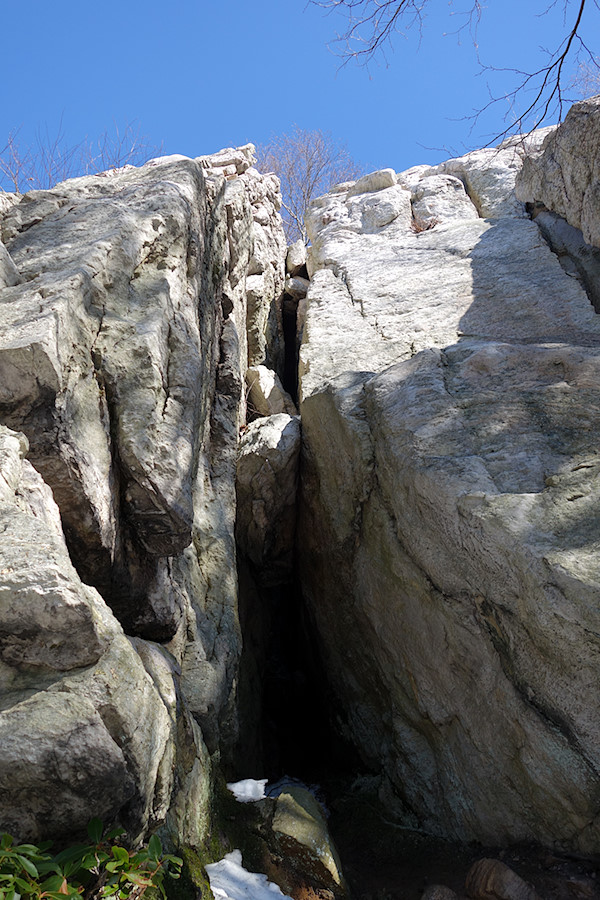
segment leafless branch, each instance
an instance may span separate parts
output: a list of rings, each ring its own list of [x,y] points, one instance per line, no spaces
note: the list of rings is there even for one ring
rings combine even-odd
[[[258,167],[262,172],[273,172],[280,178],[283,201],[283,214],[284,226],[289,242],[301,238],[307,243],[307,235],[304,224],[304,215],[310,200],[329,189],[333,184],[358,178],[362,173],[361,168],[353,161],[344,145],[335,142],[331,135],[319,130],[307,131],[295,126],[289,133],[275,137],[268,144],[257,149]]]
[[[141,165],[151,157],[160,155],[162,148],[153,145],[133,122],[120,129],[115,122],[113,131],[106,131],[93,141],[85,139],[75,145],[67,143],[62,117],[55,132],[46,127],[38,129],[33,144],[24,144],[19,139],[19,128],[10,132],[4,146],[0,151],[0,191],[7,187],[21,193],[34,189],[49,189],[59,182],[78,175],[91,174],[128,165]]]
[[[499,102],[507,102],[513,117],[512,123],[493,140],[514,132],[531,130],[550,116],[561,120],[567,104],[572,100],[566,95],[572,84],[567,79],[567,64],[583,56],[592,69],[597,68],[598,62],[581,34],[584,10],[593,6],[600,10],[599,0],[552,0],[549,4],[540,3],[540,13],[544,14],[560,4],[563,8],[564,38],[554,50],[547,51],[547,63],[533,71],[484,65],[478,57],[482,72],[510,73],[518,79],[517,87],[506,93],[490,96],[490,100],[470,118],[478,120],[482,113]],[[352,59],[366,64],[379,53],[385,44],[391,44],[393,36],[416,26],[422,30],[425,10],[430,0],[309,0],[313,4],[326,10],[346,13],[346,30],[338,35],[334,43],[341,47],[340,54],[345,63]],[[484,9],[481,0],[471,0],[469,8],[460,14],[464,20],[457,31],[468,28],[477,51],[477,28]]]

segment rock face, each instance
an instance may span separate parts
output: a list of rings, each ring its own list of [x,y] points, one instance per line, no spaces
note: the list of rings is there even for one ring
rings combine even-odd
[[[3,540],[0,549],[0,675],[4,687],[0,728],[0,826],[22,838],[78,834],[92,815],[121,820],[134,840],[164,822],[176,841],[200,844],[205,834],[210,781],[208,754],[219,747],[225,755],[236,734],[235,687],[240,650],[235,541],[235,476],[239,428],[245,420],[245,378],[248,362],[264,363],[269,342],[275,357],[280,351],[276,301],[284,283],[285,243],[277,210],[280,204],[277,180],[254,171],[252,145],[193,160],[177,156],[63,183],[51,190],[11,196],[0,208],[0,449]]]
[[[600,96],[595,96],[575,105],[570,109],[563,127],[551,132],[536,153],[530,154],[526,160],[517,181],[517,196],[524,201],[541,203],[582,231],[584,240],[595,247],[600,247],[600,158],[598,152],[600,140]]]
[[[48,487],[23,456],[27,449],[26,439],[2,426],[0,430],[0,516],[2,523],[0,610],[0,675],[2,687],[2,710],[0,714],[0,819],[2,829],[37,840],[49,834],[77,835],[93,814],[110,821],[119,811],[134,840],[150,825],[165,818],[175,783],[164,760],[173,752],[168,711],[135,650],[95,589],[82,584],[70,561],[62,533],[59,513]],[[162,796],[157,787],[164,778]]]
[[[530,140],[472,154],[434,168],[420,167],[392,178],[388,169],[315,201],[308,216],[312,278],[300,357],[300,391],[303,449],[298,553],[304,593],[314,618],[345,731],[374,770],[384,772],[382,793],[390,809],[429,831],[458,839],[497,842],[535,840],[589,851],[600,847],[600,707],[595,699],[600,654],[599,481],[598,431],[600,427],[600,321],[579,281],[566,273],[513,191],[524,157],[539,149],[540,135]],[[576,127],[585,112],[590,135],[597,128],[600,106],[589,104],[573,114]],[[570,121],[546,139],[545,147],[571,146]],[[588,170],[596,173],[600,160],[589,148]],[[597,188],[597,174],[582,191],[587,198]],[[551,195],[526,197],[552,205]]]

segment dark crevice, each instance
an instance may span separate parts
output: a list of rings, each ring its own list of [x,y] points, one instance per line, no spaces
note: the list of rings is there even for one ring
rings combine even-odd
[[[557,257],[564,271],[569,275],[577,279],[587,294],[596,313],[600,313],[600,249],[589,245],[585,242],[581,231],[568,223],[565,219],[550,211],[541,203],[526,204],[527,212],[539,227],[541,233],[551,250]]]
[[[282,383],[284,388],[296,403],[298,398],[298,358],[297,335],[297,320],[298,300],[285,292],[282,299],[282,322],[284,342],[284,366]]]
[[[319,652],[319,642],[305,605],[298,579],[273,587],[259,587],[246,562],[240,559],[240,617],[244,646],[240,668],[239,710],[241,715],[239,744],[235,768],[235,777],[267,777],[271,783],[285,776],[297,778],[307,783],[326,783],[334,774],[356,772],[358,764],[354,752],[345,742],[336,728],[335,705]]]

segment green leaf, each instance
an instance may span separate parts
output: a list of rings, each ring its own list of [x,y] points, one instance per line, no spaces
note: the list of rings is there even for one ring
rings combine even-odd
[[[33,862],[25,856],[18,854],[17,853],[16,857],[19,862],[24,870],[30,875],[34,878],[38,878],[39,874],[37,869]]]
[[[148,854],[151,859],[158,861],[162,853],[162,846],[159,836],[153,833],[148,843]]]
[[[130,857],[128,851],[124,848],[117,845],[113,845],[111,849],[112,856],[121,864],[125,863],[129,863]]]
[[[20,844],[14,848],[15,851],[22,854],[34,857],[43,858],[44,855],[40,852],[40,850],[37,846],[30,844]]]
[[[43,882],[41,886],[43,891],[56,892],[60,892],[60,888],[63,886],[64,880],[64,876],[58,874],[50,877]]]
[[[87,828],[88,835],[90,839],[94,844],[98,844],[102,840],[103,828],[103,823],[98,817],[94,817],[89,821]]]
[[[137,873],[133,872],[128,872],[123,874],[129,882],[130,881],[134,884],[147,887],[152,885],[152,880]]]
[[[9,848],[12,846],[13,840],[12,836],[7,833],[2,833],[0,840],[0,849],[4,850]]]
[[[86,855],[90,853],[93,849],[89,845],[77,844],[63,850],[54,857],[54,862],[59,865],[62,865],[68,862],[77,861],[82,862]]]

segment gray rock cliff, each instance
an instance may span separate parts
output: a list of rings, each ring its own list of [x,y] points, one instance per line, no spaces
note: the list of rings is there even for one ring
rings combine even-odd
[[[165,822],[177,841],[199,845],[205,835],[210,781],[208,754],[231,746],[237,736],[236,679],[241,644],[237,608],[235,480],[238,436],[245,414],[245,377],[249,362],[260,364],[279,352],[277,300],[283,286],[286,247],[279,218],[279,183],[254,171],[252,145],[202,158],[170,157],[60,184],[51,190],[13,196],[2,206],[0,258],[0,396],[3,540],[0,549],[0,662],[3,687],[0,766],[0,826],[22,838],[63,837],[80,833],[90,816],[121,820],[133,840]],[[260,291],[251,279],[262,278]]]
[[[558,130],[391,177],[389,169],[314,201],[308,215],[312,277],[300,356],[300,383],[303,448],[298,548],[305,596],[313,613],[344,730],[374,771],[383,772],[382,794],[389,807],[410,823],[448,837],[493,843],[532,840],[591,851],[600,845],[600,709],[595,692],[600,654],[599,482],[600,321],[579,279],[567,273],[513,189],[525,159],[519,196],[554,208],[550,189],[538,196],[537,185],[574,178],[580,186],[582,213],[571,216],[590,240],[598,221],[598,207],[588,200],[598,188],[599,145],[590,138],[584,151],[579,132],[598,134],[599,100],[578,106]],[[577,142],[585,159],[572,174],[568,149]]]

